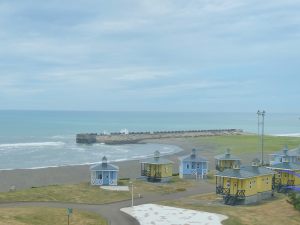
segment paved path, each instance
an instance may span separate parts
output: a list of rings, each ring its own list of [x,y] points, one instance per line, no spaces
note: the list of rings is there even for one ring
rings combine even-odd
[[[107,218],[111,225],[139,225],[138,221],[132,217],[120,211],[121,208],[127,207],[131,206],[131,200],[107,204],[102,204],[98,205],[94,204],[82,204],[70,203],[48,202],[27,202],[5,203],[1,203],[0,208],[14,207],[33,206],[42,207],[65,208],[73,208],[81,210],[89,211],[94,212],[98,214]],[[173,193],[169,194],[164,194],[150,193],[144,194],[142,198],[134,199],[134,205],[139,205],[148,203],[152,203],[167,200],[173,200],[178,199],[192,195],[207,193],[214,191],[215,186],[204,181],[200,181],[197,185],[193,187],[188,189],[184,192]]]

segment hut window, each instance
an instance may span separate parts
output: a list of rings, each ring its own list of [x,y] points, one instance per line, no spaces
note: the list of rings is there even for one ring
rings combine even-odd
[[[165,171],[167,174],[168,170],[168,167],[165,167]]]
[[[102,174],[99,174],[98,176],[98,180],[99,178],[101,181],[102,177]]]
[[[188,163],[186,167],[187,167],[188,170],[189,168],[189,164]]]
[[[227,185],[226,183],[227,187],[230,187],[230,181],[227,181]]]

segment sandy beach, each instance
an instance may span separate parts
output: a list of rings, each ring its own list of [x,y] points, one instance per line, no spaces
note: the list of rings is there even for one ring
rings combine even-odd
[[[2,192],[9,191],[9,189],[13,184],[18,190],[21,189],[43,186],[61,184],[73,184],[83,182],[88,182],[90,178],[89,169],[89,165],[80,165],[76,166],[68,166],[47,168],[35,169],[27,169],[5,170],[0,171],[0,191]],[[179,146],[183,151],[170,155],[164,156],[174,162],[173,173],[178,173],[178,157],[185,155],[190,153],[192,148],[200,149],[199,155],[200,154],[210,160],[209,168],[214,169],[214,161],[213,157],[217,153],[211,150],[210,146],[195,144],[194,145],[193,138],[176,138],[172,139],[167,139],[147,140],[147,143],[154,143],[169,144]],[[120,167],[119,178],[136,178],[140,176],[140,165],[138,160],[117,162],[113,163]],[[246,162],[253,157],[245,157],[245,162]]]

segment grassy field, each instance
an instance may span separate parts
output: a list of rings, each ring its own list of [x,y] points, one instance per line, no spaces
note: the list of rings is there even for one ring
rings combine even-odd
[[[135,190],[137,193],[152,192],[163,194],[166,194],[184,191],[188,188],[194,186],[198,183],[194,180],[185,180],[181,179],[177,176],[173,176],[175,177],[172,177],[169,183],[161,183],[163,184],[157,183],[153,183],[142,181],[135,181],[134,184],[136,188]]]
[[[67,220],[66,209],[56,208],[26,207],[22,208],[1,208],[0,213],[0,225],[44,225],[63,224],[67,224]],[[70,217],[70,224],[75,225],[108,225],[105,219],[93,213],[85,212],[83,211],[73,210],[73,214]]]
[[[254,153],[258,152],[258,137],[255,135],[234,135],[230,136],[222,136],[200,137],[189,139],[195,146],[207,146],[209,149],[214,150],[215,153],[220,154],[224,153],[225,149],[230,148],[233,154]],[[285,145],[288,145],[289,149],[295,148],[300,146],[300,137],[283,137],[269,136],[265,136],[264,141],[264,149],[265,153],[270,153],[281,150]]]
[[[114,202],[118,201],[127,200],[131,198],[130,192],[124,192],[112,191],[104,190],[98,187],[92,186],[87,183],[79,183],[81,184],[65,185],[54,185],[42,187],[21,190],[13,192],[0,192],[0,202],[32,201],[37,201],[42,202],[49,201],[64,202],[100,204]],[[137,196],[138,193],[142,194],[146,192],[165,194],[177,192],[184,191],[189,187],[191,187],[197,183],[192,180],[187,181],[180,179],[177,175],[171,179],[170,183],[162,184],[151,183],[143,181],[134,180],[134,191]],[[128,185],[129,180],[123,180],[119,181],[119,185]]]
[[[286,202],[287,198],[285,196],[281,196],[274,200],[266,201],[260,204],[251,206],[227,206],[219,204],[215,204],[216,194],[209,194],[207,195],[192,196],[186,199],[175,201],[168,201],[162,202],[162,204],[170,206],[192,209],[196,210],[222,214],[226,215],[230,218],[222,222],[222,224],[227,225],[254,225],[252,224],[261,225],[282,225],[280,224],[296,225],[300,224],[300,212],[295,210],[292,205]]]
[[[86,203],[96,203],[100,204],[130,199],[130,192],[125,192],[109,191],[101,189],[98,187],[92,186],[87,183],[79,183],[81,184],[67,185],[55,185],[43,187],[27,189],[14,192],[0,193],[0,202],[28,201],[54,201],[63,202]]]

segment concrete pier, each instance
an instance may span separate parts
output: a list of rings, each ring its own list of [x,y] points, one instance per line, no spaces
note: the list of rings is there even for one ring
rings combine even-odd
[[[98,143],[102,143],[114,145],[115,144],[130,144],[137,143],[140,141],[150,139],[173,138],[197,137],[204,136],[212,136],[235,135],[239,135],[243,133],[243,130],[239,129],[220,129],[218,130],[199,130],[177,131],[166,131],[144,132],[132,132],[124,133],[116,132],[108,134],[104,134],[100,133],[100,134],[93,133],[77,134],[76,137],[76,142],[79,143],[89,144]]]

